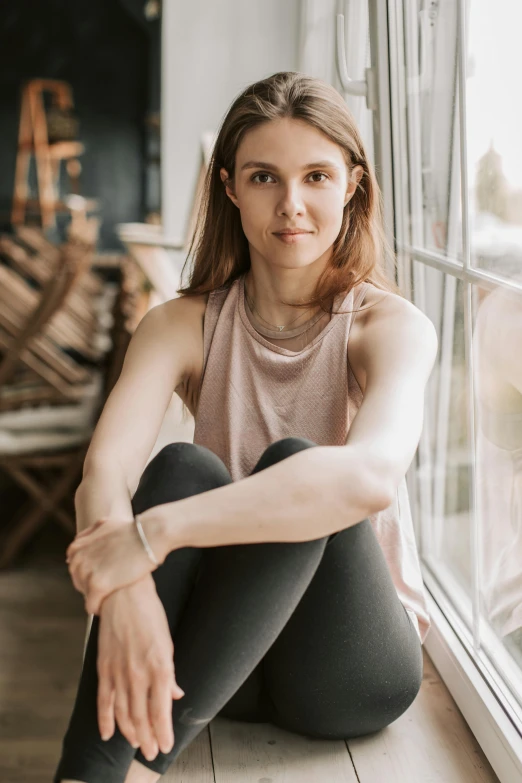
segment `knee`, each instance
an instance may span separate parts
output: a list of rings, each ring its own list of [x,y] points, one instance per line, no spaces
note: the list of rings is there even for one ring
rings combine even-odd
[[[215,488],[232,482],[229,472],[220,458],[210,450],[203,446],[187,442],[173,442],[163,447],[145,467],[133,500],[133,506],[137,503],[140,508],[134,512],[139,514],[148,507],[174,501]]]
[[[188,469],[193,473],[203,473],[206,477],[211,476],[223,483],[229,483],[231,479],[227,469],[222,461],[216,454],[206,447],[189,442],[172,442],[161,449],[148,464],[145,471],[153,474],[166,469],[173,475],[172,471],[182,468]]]
[[[375,724],[369,731],[377,731],[389,725],[403,715],[414,701],[418,694],[422,683],[422,664],[419,668],[409,668],[407,673],[400,677],[396,683],[392,683],[388,688],[383,688],[378,698],[372,706],[368,720],[371,727],[372,721],[372,711]]]
[[[395,677],[381,678],[377,676],[368,681],[363,675],[359,681],[352,673],[343,692],[343,683],[338,683],[336,694],[304,694],[296,694],[294,699],[288,698],[283,702],[276,693],[274,700],[276,711],[273,719],[281,728],[318,739],[345,740],[374,733],[381,730],[395,721],[410,707],[418,694],[422,681],[422,667],[415,666]]]
[[[315,442],[305,438],[290,436],[274,442],[267,447],[260,458],[257,469],[260,469],[260,464],[264,467],[274,464],[300,451],[317,446]]]
[[[422,661],[420,666],[416,665],[410,666],[395,678],[391,677],[384,682],[380,681],[380,687],[374,690],[371,696],[366,699],[362,698],[360,712],[349,721],[347,726],[341,726],[340,738],[347,739],[370,734],[385,728],[402,716],[413,703],[419,692],[422,682]]]

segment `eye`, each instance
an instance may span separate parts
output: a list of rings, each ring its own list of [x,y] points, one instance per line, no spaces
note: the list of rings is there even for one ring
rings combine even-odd
[[[314,172],[309,176],[322,176],[328,178],[328,176],[326,173],[322,172]],[[324,181],[325,180],[320,180],[320,182]],[[315,181],[318,182],[318,180]]]
[[[261,172],[254,175],[250,180],[256,184],[269,184],[266,182],[262,182],[256,181],[256,177],[271,177],[271,175],[265,172]],[[312,177],[319,176],[324,177],[328,180],[328,176],[325,172],[314,172],[308,176]],[[315,182],[322,182],[325,180],[315,180]]]
[[[267,173],[258,173],[251,178],[251,181],[256,183],[254,184],[268,184],[265,182],[255,182],[255,181],[257,177],[268,177],[272,176]]]

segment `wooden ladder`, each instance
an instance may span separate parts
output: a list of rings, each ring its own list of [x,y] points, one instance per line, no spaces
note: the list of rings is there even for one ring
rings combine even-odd
[[[68,111],[73,108],[73,99],[70,85],[62,81],[43,79],[35,79],[25,84],[22,91],[17,157],[16,162],[14,192],[11,219],[12,225],[19,225],[25,222],[27,208],[35,206],[40,215],[42,229],[55,227],[56,210],[62,207],[59,200],[60,163],[67,160],[66,168],[70,179],[72,192],[78,193],[78,177],[81,170],[81,164],[77,159],[84,151],[84,145],[77,141],[60,141],[50,144],[44,101],[44,93],[49,92],[52,96],[53,105],[62,110]],[[33,155],[35,160],[38,196],[36,202],[29,200],[29,180],[30,162]]]

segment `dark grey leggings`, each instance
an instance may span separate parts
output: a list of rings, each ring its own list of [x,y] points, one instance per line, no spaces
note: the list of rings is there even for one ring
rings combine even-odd
[[[174,748],[150,761],[132,747],[117,728],[109,742],[101,740],[97,723],[97,648],[99,617],[94,617],[86,651],[78,692],[53,783],[69,778],[90,783],[123,783],[133,758],[161,774],[216,715],[252,722],[271,722],[287,730],[312,737],[331,739],[350,738],[379,730],[398,718],[414,700],[422,680],[422,647],[409,615],[399,600],[385,560],[368,518],[328,537],[298,543],[262,543],[201,548],[186,547],[172,551],[152,575],[165,610],[174,643],[176,679],[185,692],[183,699],[173,701]],[[221,460],[205,447],[181,442],[166,446],[147,464],[132,502],[134,513],[231,483],[231,476]],[[316,443],[300,438],[285,438],[270,445],[261,456],[254,473]]]

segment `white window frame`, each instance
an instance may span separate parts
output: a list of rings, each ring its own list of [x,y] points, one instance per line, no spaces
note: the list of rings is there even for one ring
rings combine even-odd
[[[415,229],[409,234],[409,193],[418,204],[415,192],[421,186],[420,177],[409,171],[408,145],[418,145],[420,140],[407,135],[404,60],[404,47],[402,2],[395,0],[369,0],[370,24],[381,30],[387,24],[386,52],[382,35],[379,42],[378,85],[390,83],[386,91],[390,97],[389,130],[392,139],[393,183],[391,188],[383,188],[384,203],[391,202],[386,211],[394,214],[399,286],[411,300],[414,260],[463,281],[465,289],[465,322],[467,358],[472,363],[471,340],[471,293],[473,284],[490,287],[497,283],[520,290],[518,286],[487,272],[471,267],[468,224],[465,96],[466,82],[465,53],[467,0],[458,0],[459,22],[460,191],[452,195],[462,198],[463,211],[462,232],[463,263],[422,247],[415,237]],[[522,727],[511,695],[480,650],[478,636],[479,610],[474,604],[470,632],[462,620],[464,607],[458,612],[447,596],[451,593],[454,604],[458,591],[449,573],[444,579],[444,590],[440,582],[440,568],[436,578],[427,563],[423,563],[423,574],[428,593],[428,604],[432,625],[424,646],[502,783],[522,782]],[[423,494],[424,507],[428,509],[435,466],[443,470],[441,446],[444,442],[444,423],[436,422],[439,448],[436,466],[430,465],[429,432],[430,421],[426,420],[418,452],[423,468],[422,475],[415,464],[409,469],[407,479],[413,508],[417,507],[415,500],[417,491]],[[474,413],[470,405],[470,452],[474,460]],[[386,112],[375,126],[385,131]],[[472,467],[471,476],[472,509],[474,505],[474,471]],[[470,365],[468,374],[472,399],[473,369]],[[416,528],[418,543],[423,532]],[[488,646],[494,646],[495,640],[491,639]],[[479,576],[475,567],[474,580]]]

